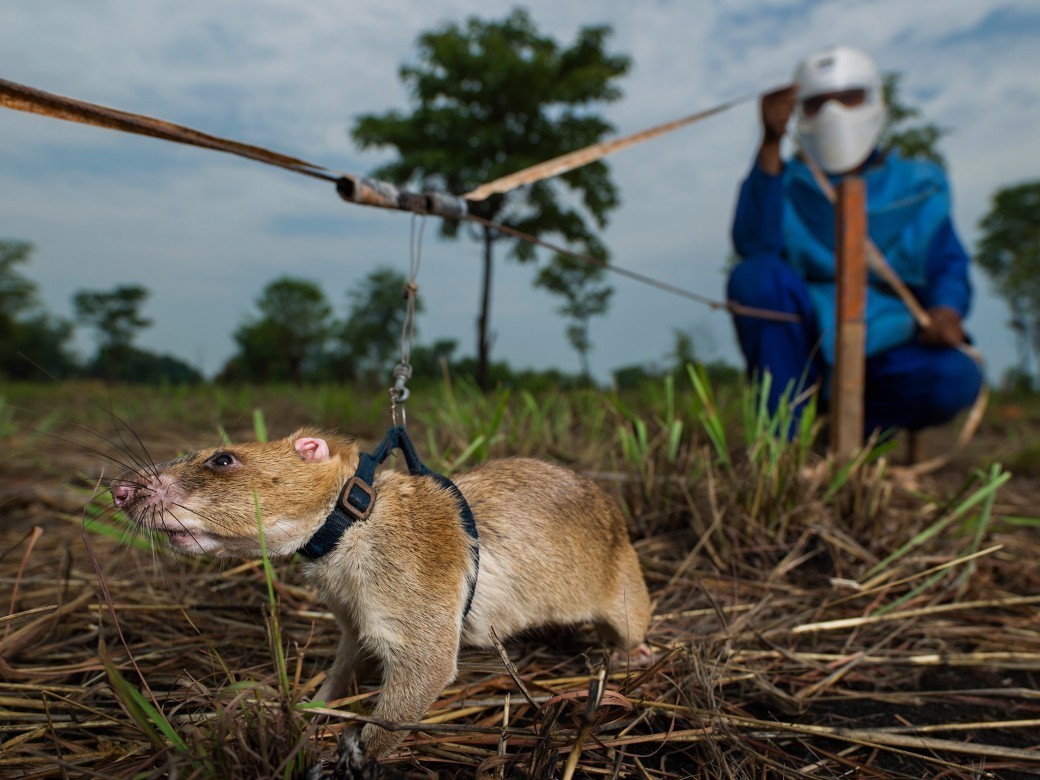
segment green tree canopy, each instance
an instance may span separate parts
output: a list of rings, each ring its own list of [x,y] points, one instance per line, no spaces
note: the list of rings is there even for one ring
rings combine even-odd
[[[134,372],[135,356],[138,351],[133,348],[132,343],[140,331],[152,325],[152,321],[141,314],[140,309],[151,293],[142,285],[118,285],[111,291],[79,291],[72,297],[77,319],[82,323],[94,329],[98,345],[97,353],[88,367],[88,373],[111,380],[140,381]]]
[[[331,307],[319,284],[307,280],[284,276],[271,282],[264,288],[256,302],[258,315],[250,317],[235,331],[234,338],[238,345],[238,351],[223,369],[221,378],[233,380],[286,381],[301,383],[320,363],[333,328]]]
[[[887,72],[883,78],[883,96],[888,112],[888,119],[879,143],[880,147],[896,149],[902,157],[909,159],[924,159],[945,167],[945,159],[938,147],[939,140],[948,133],[947,129],[931,122],[911,124],[922,115],[920,109],[905,103],[901,91],[902,74],[898,72]]]
[[[399,157],[376,170],[374,176],[404,184],[463,193],[496,178],[602,140],[614,128],[590,108],[593,104],[615,101],[622,95],[615,83],[631,66],[628,56],[608,53],[603,46],[611,31],[607,26],[582,27],[572,45],[565,47],[539,33],[527,12],[518,8],[498,22],[471,17],[464,25],[450,24],[419,37],[417,64],[402,66],[400,76],[410,92],[412,107],[408,114],[397,111],[359,116],[351,134],[362,148],[393,147]],[[596,240],[587,220],[602,228],[619,199],[606,165],[599,161],[560,176],[471,204],[473,214],[538,235],[556,234],[568,242],[590,247]],[[490,355],[489,318],[493,247],[500,235],[484,227],[475,233],[484,244],[484,266],[477,349],[479,383],[486,388]],[[536,257],[533,246],[511,240],[508,256],[526,262]],[[443,221],[442,235],[457,237],[459,222]]]
[[[152,321],[141,315],[140,308],[151,293],[144,287],[139,285],[119,285],[111,291],[79,291],[72,297],[77,316],[83,323],[95,329],[100,351],[114,353],[129,347],[139,331],[152,325]]]
[[[26,264],[29,260],[33,249],[31,244],[19,241],[0,241],[0,335],[10,330],[19,315],[33,308],[37,303],[37,294],[36,285],[18,270],[18,266]]]
[[[605,313],[614,290],[601,282],[605,274],[602,268],[592,266],[565,256],[558,256],[553,263],[541,268],[536,283],[564,300],[557,311],[569,320],[565,332],[570,343],[578,353],[582,376],[587,382],[590,378],[589,355],[592,345],[590,334],[590,318]]]
[[[29,262],[34,247],[28,242],[0,240],[0,376],[12,379],[38,378],[40,369],[52,376],[64,377],[76,370],[75,362],[66,349],[72,333],[71,323],[53,318],[42,309],[36,284],[22,274],[18,267]]]
[[[1040,180],[1000,188],[993,196],[990,209],[979,223],[981,234],[977,248],[976,261],[992,280],[995,290],[1008,304],[1012,318],[1011,323],[1018,345],[1019,367],[1023,374],[1032,375],[1028,364],[1031,353],[1034,366],[1040,366]]]

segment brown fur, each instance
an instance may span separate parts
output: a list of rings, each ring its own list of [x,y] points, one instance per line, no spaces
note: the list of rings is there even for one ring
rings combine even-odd
[[[605,640],[625,651],[641,646],[650,616],[650,601],[619,507],[597,485],[569,470],[539,460],[516,458],[489,462],[453,478],[474,511],[479,537],[480,567],[471,610],[463,623],[464,608],[474,571],[469,538],[461,524],[454,496],[431,479],[385,470],[375,480],[377,498],[370,518],[353,525],[330,553],[303,567],[342,629],[338,653],[317,698],[332,700],[343,695],[359,662],[369,655],[382,666],[384,689],[373,716],[392,722],[417,722],[455,674],[459,643],[489,647],[491,627],[502,637],[543,624],[597,623]],[[255,495],[259,503],[267,546],[272,555],[289,555],[301,548],[329,514],[344,483],[357,470],[358,450],[349,439],[304,430],[278,442],[236,445],[191,453],[148,472],[127,472],[112,489],[129,515],[143,526],[170,534],[171,545],[187,552],[242,556],[260,555]],[[383,756],[400,742],[401,735],[369,725],[361,733],[370,756]],[[306,442],[327,442],[327,456],[313,461],[297,451]],[[235,461],[227,468],[210,460],[220,453]]]

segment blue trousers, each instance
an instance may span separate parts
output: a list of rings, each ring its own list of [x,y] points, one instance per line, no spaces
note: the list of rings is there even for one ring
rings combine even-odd
[[[782,393],[792,381],[796,388],[805,388],[822,379],[823,401],[827,400],[830,371],[818,354],[819,331],[805,281],[779,256],[765,255],[743,259],[730,274],[728,285],[728,299],[749,306],[798,314],[803,319],[800,323],[779,322],[746,316],[734,315],[737,336],[751,375],[759,375],[768,370],[772,376],[768,408],[775,410]],[[868,358],[866,363],[864,408],[866,433],[897,428],[914,430],[946,423],[975,400],[983,380],[979,367],[969,356],[954,348],[933,348],[917,342],[910,342]]]

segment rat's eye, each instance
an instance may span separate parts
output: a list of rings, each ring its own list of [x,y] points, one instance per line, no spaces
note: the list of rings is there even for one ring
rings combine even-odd
[[[204,463],[204,467],[214,471],[219,471],[226,470],[232,467],[239,465],[237,458],[230,452],[221,451],[214,454]]]

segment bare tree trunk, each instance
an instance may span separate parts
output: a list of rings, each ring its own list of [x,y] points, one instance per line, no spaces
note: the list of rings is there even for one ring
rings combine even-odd
[[[586,385],[591,385],[591,375],[589,358],[589,354],[591,343],[589,337],[589,323],[587,318],[581,321],[580,326],[582,332],[581,341],[581,345],[578,349],[579,353],[582,379]]]
[[[488,332],[489,320],[491,280],[492,280],[493,240],[491,229],[485,226],[484,231],[484,261],[481,308],[478,320],[477,369],[476,381],[481,390],[487,391],[490,387],[489,359],[490,347],[490,341]]]
[[[1017,365],[1017,369],[1021,376],[1028,377],[1032,376],[1031,365],[1032,344],[1029,334],[1029,324],[1027,318],[1018,306],[1012,301],[1008,303],[1011,311],[1011,318],[1008,324],[1015,337],[1015,345]]]
[[[1030,343],[1032,355],[1032,366],[1034,370],[1040,369],[1040,318],[1034,315],[1031,319],[1031,336]],[[1029,373],[1030,382],[1032,387],[1036,388],[1036,377]]]

